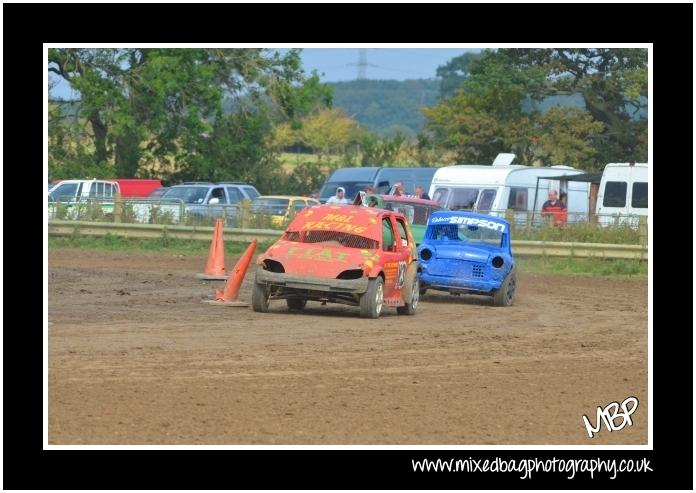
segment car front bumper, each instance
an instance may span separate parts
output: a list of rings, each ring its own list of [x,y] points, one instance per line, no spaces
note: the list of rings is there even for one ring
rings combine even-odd
[[[326,278],[293,275],[289,274],[272,272],[259,268],[256,272],[256,282],[273,286],[282,287],[289,290],[298,290],[317,291],[331,293],[342,293],[361,294],[367,291],[369,280],[368,276],[353,280],[345,280]]]
[[[421,288],[426,288],[463,290],[479,292],[483,294],[489,293],[500,288],[502,282],[499,280],[481,280],[465,279],[457,277],[451,277],[427,274],[424,271],[420,276]]]

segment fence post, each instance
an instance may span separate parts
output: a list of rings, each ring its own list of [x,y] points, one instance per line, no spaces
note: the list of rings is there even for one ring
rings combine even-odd
[[[526,211],[526,216],[525,233],[528,234],[529,234],[531,228],[532,222],[532,216],[530,216],[530,211]]]
[[[243,199],[240,201],[241,207],[241,219],[239,227],[243,228],[247,228],[249,225],[251,200]]]
[[[116,192],[114,199],[114,214],[113,212],[114,223],[120,223],[122,218],[122,203],[121,196],[120,192]]]
[[[505,210],[505,217],[508,222],[510,225],[512,231],[514,232],[516,228],[515,229],[514,218],[514,210],[509,208]]]
[[[640,245],[644,247],[647,246],[648,242],[647,216],[639,216],[639,222],[638,226],[639,232]]]

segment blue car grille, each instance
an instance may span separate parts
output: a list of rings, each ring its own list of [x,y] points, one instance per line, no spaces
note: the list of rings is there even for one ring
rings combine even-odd
[[[460,260],[451,260],[439,259],[429,266],[426,273],[439,276],[465,278],[463,279],[472,278],[483,279],[485,276],[485,264],[483,263]]]

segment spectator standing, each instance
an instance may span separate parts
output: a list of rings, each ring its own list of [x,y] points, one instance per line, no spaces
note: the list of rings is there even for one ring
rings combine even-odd
[[[336,194],[328,199],[326,204],[348,204],[351,202],[345,198],[345,189],[342,187],[338,187],[336,190]]]
[[[567,220],[567,208],[562,201],[558,200],[558,192],[551,188],[548,193],[548,199],[542,206],[541,213],[542,217],[551,218],[553,221],[554,225],[559,225],[564,224]]]
[[[415,193],[416,197],[423,199],[430,200],[430,196],[424,190],[421,186],[416,186],[415,189]]]

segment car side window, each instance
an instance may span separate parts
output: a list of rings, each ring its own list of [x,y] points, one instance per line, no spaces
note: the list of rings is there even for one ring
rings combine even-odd
[[[402,248],[407,248],[408,246],[408,236],[406,232],[406,228],[404,223],[402,219],[397,219],[397,226],[398,230],[401,240],[401,244]]]
[[[296,214],[306,207],[307,204],[303,201],[299,200],[295,200],[297,201],[293,201],[293,207]]]
[[[236,188],[232,187],[228,187],[226,188],[229,199],[229,203],[232,204],[237,204],[242,198],[240,191]]]
[[[51,192],[51,196],[58,201],[66,201],[74,198],[77,194],[79,188],[77,183],[69,183],[67,184],[62,184],[57,187]]]
[[[221,187],[217,188],[213,188],[210,197],[208,201],[209,204],[211,199],[215,198],[219,199],[218,202],[220,204],[225,204],[227,203],[227,199],[225,195],[224,191],[225,190]]]
[[[393,229],[389,217],[385,217],[382,222],[383,238],[383,251],[393,251],[394,238],[395,240]]]
[[[257,192],[255,188],[248,186],[244,186],[243,189],[249,199],[254,199],[256,198],[261,195]]]

